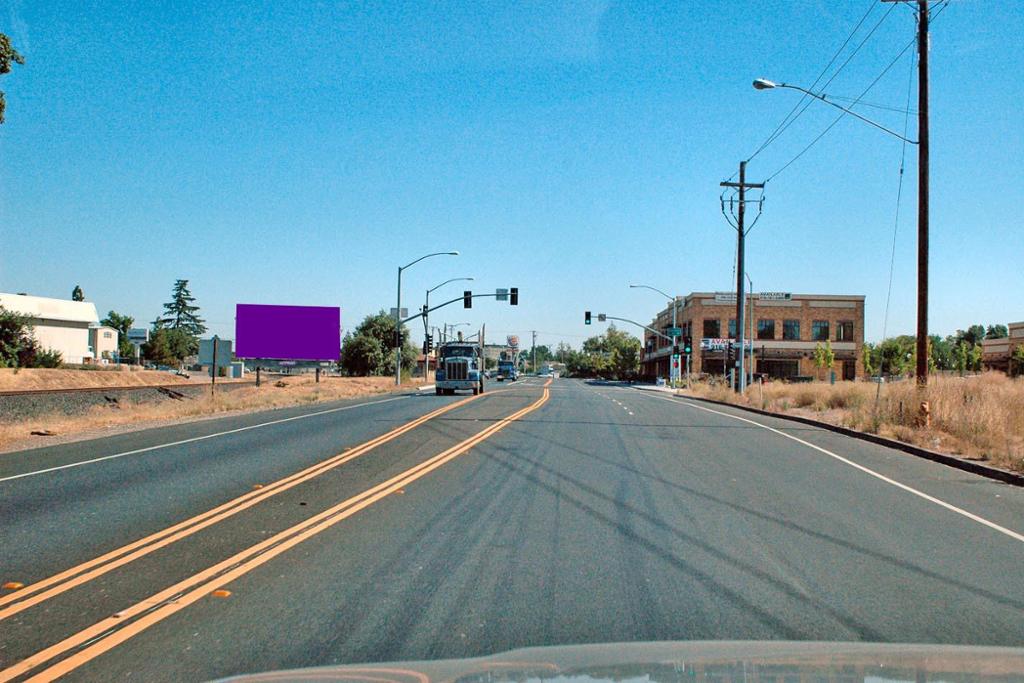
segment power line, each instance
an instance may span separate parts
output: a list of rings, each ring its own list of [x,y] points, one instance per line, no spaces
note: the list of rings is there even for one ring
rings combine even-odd
[[[882,337],[884,341],[887,331],[887,325],[889,313],[894,273],[895,258],[901,201],[905,167],[905,156],[907,143],[904,139],[901,148],[901,154],[893,233],[887,294],[884,312]],[[914,61],[911,57],[906,99],[907,103],[907,111],[904,118],[904,138],[906,138],[909,126],[909,110],[913,79],[914,67]]]
[[[794,157],[776,171],[766,178],[765,183],[766,184],[781,173],[801,157],[832,129],[846,114],[847,114],[844,110],[827,127]],[[850,108],[857,105],[861,100],[902,57],[910,47],[914,46],[917,39],[916,35],[896,56],[870,84],[853,101]],[[939,17],[949,4],[951,0],[946,0],[935,12],[931,18],[932,22]],[[898,3],[894,3],[891,7],[895,7]]]
[[[802,93],[796,104],[764,141],[747,159],[748,163],[779,137],[806,109],[813,102],[807,101],[805,106],[798,113],[797,111],[809,96],[807,93]],[[867,10],[841,45],[818,75],[808,90],[814,89],[859,30],[874,8],[876,3],[871,0]],[[867,36],[844,63],[828,81],[831,82],[859,50],[889,12],[887,11]]]
[[[776,171],[766,178],[765,183],[770,181],[780,174],[800,158],[831,130],[839,121],[847,115],[847,112],[843,111],[817,136],[796,155]],[[864,90],[859,97],[855,99],[852,106],[857,104],[863,96],[873,88],[882,77],[901,59],[908,49],[916,43],[916,38],[910,41],[873,81]]]

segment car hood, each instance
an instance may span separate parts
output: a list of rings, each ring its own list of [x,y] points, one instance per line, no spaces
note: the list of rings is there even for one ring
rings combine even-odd
[[[281,681],[368,683],[545,683],[587,683],[623,681],[634,683],[697,683],[701,681],[809,681],[813,680],[872,681],[1024,681],[1024,648],[819,642],[712,641],[692,642],[622,643],[527,648],[479,658],[331,666],[243,675],[223,680],[236,682]]]

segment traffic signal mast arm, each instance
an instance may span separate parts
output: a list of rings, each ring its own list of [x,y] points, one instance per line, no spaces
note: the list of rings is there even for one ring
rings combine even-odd
[[[461,295],[443,303],[439,304],[417,314],[401,320],[399,324],[404,324],[408,322],[424,316],[424,315],[451,304],[464,301],[465,297]],[[487,293],[485,294],[471,294],[469,298],[488,297],[495,298],[499,296],[508,296],[508,294]]]
[[[604,315],[604,318],[610,320],[615,320],[632,324],[651,332],[667,340],[671,343],[673,342],[673,338],[657,330],[632,320],[608,315]]]

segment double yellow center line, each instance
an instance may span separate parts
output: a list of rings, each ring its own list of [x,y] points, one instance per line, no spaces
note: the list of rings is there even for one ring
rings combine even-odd
[[[0,597],[0,621],[53,597],[191,535],[358,457],[387,442],[391,441],[430,420],[478,398],[469,397],[433,411],[400,426],[384,434],[277,481],[245,494],[207,511],[23,588],[15,592]]]
[[[543,405],[549,398],[550,379],[544,386],[542,396],[535,402],[497,421],[475,435],[447,449],[441,453],[381,483],[161,591],[35,654],[0,672],[0,683],[19,677],[68,652],[75,652],[33,676],[29,681],[50,681],[60,677],[108,651],[205,596],[378,501],[434,471]]]

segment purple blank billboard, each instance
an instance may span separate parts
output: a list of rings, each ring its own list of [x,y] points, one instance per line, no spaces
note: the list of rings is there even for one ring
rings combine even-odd
[[[340,308],[332,307],[236,304],[235,353],[237,357],[321,361],[337,361],[340,353]]]

